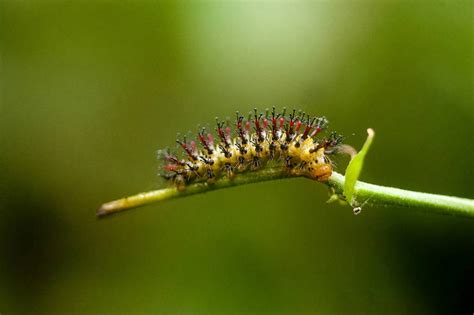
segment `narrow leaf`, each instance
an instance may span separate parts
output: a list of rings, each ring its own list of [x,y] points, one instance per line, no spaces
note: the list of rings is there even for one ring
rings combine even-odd
[[[367,129],[368,136],[360,152],[356,154],[356,156],[350,161],[345,173],[344,194],[348,202],[352,205],[355,186],[356,183],[362,170],[365,157],[369,149],[373,139],[375,133],[372,128]]]

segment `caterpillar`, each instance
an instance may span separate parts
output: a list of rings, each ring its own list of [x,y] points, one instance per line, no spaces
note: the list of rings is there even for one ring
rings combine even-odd
[[[162,162],[162,171],[160,175],[175,185],[180,190],[184,190],[188,184],[196,182],[206,182],[210,184],[223,177],[233,178],[243,172],[255,172],[270,165],[283,168],[291,174],[297,176],[303,176],[323,182],[328,180],[332,173],[333,165],[328,156],[335,153],[342,142],[343,137],[335,132],[331,132],[324,137],[320,136],[326,128],[328,124],[326,117],[313,117],[303,112],[294,110],[287,114],[285,107],[281,113],[276,113],[274,106],[270,112],[267,108],[264,113],[258,113],[256,108],[246,118],[237,111],[233,131],[229,119],[222,121],[216,118],[217,126],[215,136],[204,128],[199,131],[195,140],[189,140],[185,137],[175,140],[184,153],[181,157],[167,149],[159,151],[159,157]]]

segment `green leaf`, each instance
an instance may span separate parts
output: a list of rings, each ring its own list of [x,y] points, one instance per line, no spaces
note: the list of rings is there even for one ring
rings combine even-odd
[[[326,202],[327,203],[332,203],[339,200],[339,196],[336,194],[334,192]]]
[[[344,194],[349,204],[353,205],[353,198],[354,194],[355,186],[363,167],[365,157],[371,145],[373,138],[375,134],[372,128],[367,129],[368,136],[360,152],[356,154],[354,158],[350,161],[345,173]]]

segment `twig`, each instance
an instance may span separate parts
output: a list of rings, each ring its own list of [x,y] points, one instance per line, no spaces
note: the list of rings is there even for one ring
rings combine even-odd
[[[418,208],[430,212],[468,217],[474,217],[474,200],[462,198],[417,192],[388,187],[380,186],[357,181],[352,199],[353,206],[359,205],[369,200],[369,204],[387,206],[400,206],[408,208]],[[101,218],[126,210],[152,203],[185,196],[241,185],[280,179],[290,178],[295,176],[289,173],[283,168],[267,168],[256,172],[249,172],[241,174],[232,179],[222,178],[211,184],[204,182],[191,184],[181,191],[174,187],[147,192],[109,202],[102,205],[97,212],[97,216]],[[343,193],[345,177],[338,173],[334,172],[326,184],[330,187],[339,195],[343,198]]]

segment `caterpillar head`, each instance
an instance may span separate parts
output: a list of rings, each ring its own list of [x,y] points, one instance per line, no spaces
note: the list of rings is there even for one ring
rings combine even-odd
[[[324,153],[324,148],[317,151],[312,162],[309,163],[308,170],[308,176],[312,179],[317,180],[322,182],[327,181],[332,174],[332,169],[333,171],[332,165],[327,157]]]
[[[332,168],[331,164],[316,164],[315,166],[310,168],[309,175],[310,178],[323,182],[327,181],[332,174]]]

